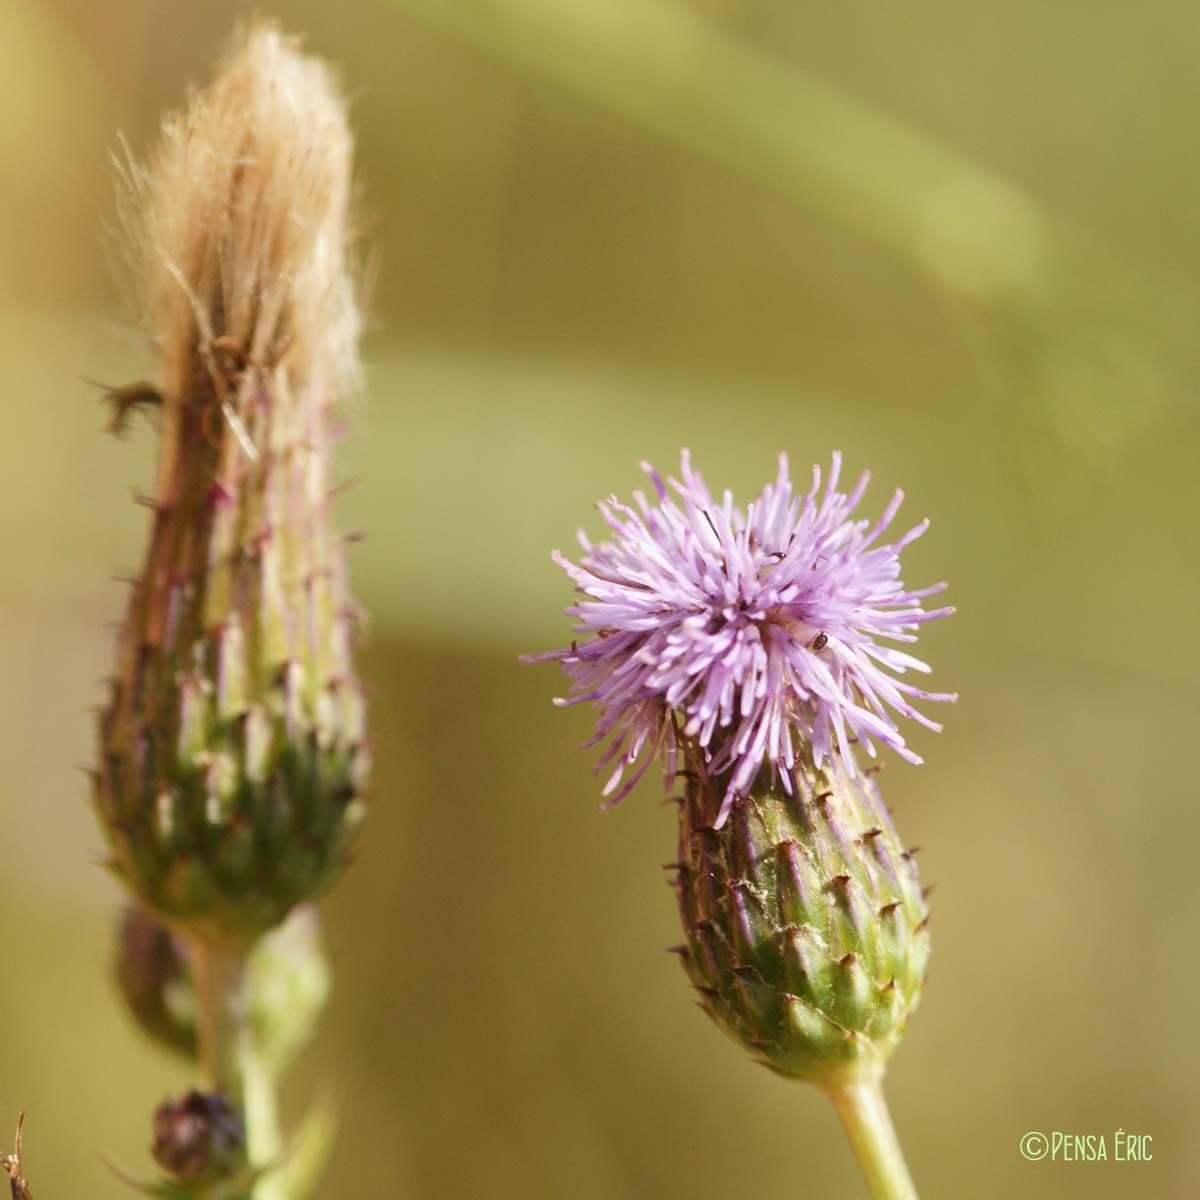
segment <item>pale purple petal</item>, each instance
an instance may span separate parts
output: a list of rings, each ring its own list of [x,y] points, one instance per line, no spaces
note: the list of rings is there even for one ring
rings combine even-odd
[[[743,511],[726,490],[718,504],[684,449],[680,479],[664,479],[647,463],[640,464],[654,487],[653,501],[637,491],[633,508],[611,497],[597,505],[612,539],[595,545],[581,530],[579,563],[553,555],[584,597],[568,609],[580,639],[568,649],[530,657],[527,661],[559,661],[571,681],[571,697],[555,703],[593,702],[598,710],[597,730],[587,745],[609,744],[596,769],[606,774],[605,808],[626,796],[656,755],[663,759],[668,784],[677,767],[679,735],[696,742],[726,790],[718,825],[763,771],[790,791],[798,746],[807,743],[817,764],[836,758],[854,775],[854,742],[873,756],[879,742],[913,763],[922,761],[906,744],[892,713],[940,730],[908,700],[955,700],[953,694],[924,691],[896,677],[930,670],[924,662],[876,640],[911,643],[919,624],[953,613],[952,608],[923,611],[921,601],[944,590],[945,584],[907,591],[900,581],[899,553],[929,527],[924,520],[889,545],[875,545],[896,516],[904,493],[896,491],[877,522],[852,518],[870,478],[864,471],[849,496],[838,491],[842,455],[835,453],[825,481],[815,465],[808,493],[793,492],[786,455],[780,455],[777,478]]]

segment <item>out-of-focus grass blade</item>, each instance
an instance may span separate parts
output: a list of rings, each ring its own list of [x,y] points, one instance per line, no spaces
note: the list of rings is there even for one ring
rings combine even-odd
[[[1019,413],[1031,435],[1011,468],[1014,495],[1031,495],[1046,470],[1111,476],[1122,470],[1123,446],[1135,442],[1135,426],[1151,438],[1192,399],[1200,361],[1193,334],[1200,304],[1194,284],[1154,270],[1108,242],[1049,215],[1019,186],[904,122],[733,37],[669,0],[391,0],[409,16],[495,52],[711,160],[771,187],[812,211],[889,249],[953,294],[984,303],[995,318],[983,327],[982,350],[998,371],[994,408],[997,431]],[[1139,391],[1152,393],[1151,415],[1139,415]],[[1115,374],[1105,363],[1113,356],[1123,365]]]
[[[809,77],[794,72],[754,48],[731,39],[680,6],[657,0],[392,0],[397,6],[417,19],[483,45],[707,157],[759,179],[910,258],[951,287],[985,299],[1035,287],[1043,230],[1038,210],[1016,186],[890,116]]]

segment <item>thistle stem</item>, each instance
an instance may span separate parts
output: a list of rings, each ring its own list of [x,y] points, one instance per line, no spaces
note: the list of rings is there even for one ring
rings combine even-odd
[[[248,1161],[252,1167],[266,1167],[278,1161],[282,1149],[274,1080],[270,1067],[258,1052],[248,1021],[245,1003],[246,950],[196,940],[191,943],[191,960],[196,989],[200,1063],[210,1086],[223,1094],[242,1112],[246,1131]],[[253,1200],[288,1200],[275,1171],[264,1176],[253,1189]]]
[[[252,1166],[262,1168],[278,1164],[283,1148],[280,1129],[274,1076],[270,1066],[257,1051],[248,1030],[244,1030],[241,1039],[241,1058],[244,1116],[246,1125],[248,1158]],[[254,1187],[252,1200],[289,1200],[289,1193],[278,1170],[267,1172]]]
[[[245,964],[245,951],[195,939],[189,946],[197,1000],[197,1022],[200,1064],[210,1086],[240,1108],[243,1103],[243,1090],[240,1045],[245,1021],[243,987]]]
[[[917,1192],[908,1171],[883,1093],[881,1074],[853,1080],[828,1090],[853,1147],[874,1200],[917,1200]]]

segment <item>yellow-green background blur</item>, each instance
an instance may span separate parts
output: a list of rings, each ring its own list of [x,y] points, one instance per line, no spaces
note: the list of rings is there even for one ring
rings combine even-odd
[[[667,947],[680,936],[661,864],[674,857],[673,817],[652,781],[605,817],[581,742],[589,714],[554,710],[556,669],[519,666],[516,655],[564,643],[569,590],[548,551],[569,547],[597,497],[638,486],[640,457],[671,469],[688,444],[713,487],[757,490],[786,448],[798,473],[841,447],[850,471],[873,468],[872,509],[899,484],[932,531],[905,556],[913,585],[948,577],[958,614],[922,637],[938,686],[962,692],[942,735],[915,733],[926,767],[888,762],[884,788],[935,892],[935,957],[925,999],[887,1078],[895,1118],[925,1199],[1200,1196],[1197,567],[1200,9],[1172,1],[882,0],[280,0],[273,11],[341,67],[353,100],[364,208],[378,253],[367,359],[370,389],[340,463],[363,480],[340,504],[340,521],[369,535],[353,555],[354,586],[373,617],[362,665],[372,685],[378,786],[358,861],[326,904],[337,988],[318,1041],[291,1079],[288,1114],[326,1084],[344,1103],[329,1195],[375,1198],[858,1198],[863,1189],[829,1103],[760,1069],[701,1016]],[[108,157],[122,131],[136,150],[209,67],[242,6],[222,0],[4,0],[0,5],[0,765],[0,1133],[27,1108],[26,1169],[38,1200],[123,1196],[102,1157],[148,1174],[149,1111],[188,1077],[143,1042],[116,1003],[108,961],[118,890],[103,876],[81,765],[92,757],[92,717],[124,593],[112,577],[137,567],[146,523],[129,490],[152,479],[153,438],[106,439],[96,380],[120,385],[153,371],[110,282],[103,232],[114,216]],[[1017,1145],[1026,1130],[1105,1134],[1152,1134],[1153,1163],[1027,1163]]]

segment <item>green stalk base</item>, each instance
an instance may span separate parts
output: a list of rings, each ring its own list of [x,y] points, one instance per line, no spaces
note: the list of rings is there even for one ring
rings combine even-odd
[[[868,1184],[873,1200],[918,1200],[917,1192],[907,1168],[882,1090],[882,1074],[874,1074],[848,1080],[827,1089],[849,1138]]]

